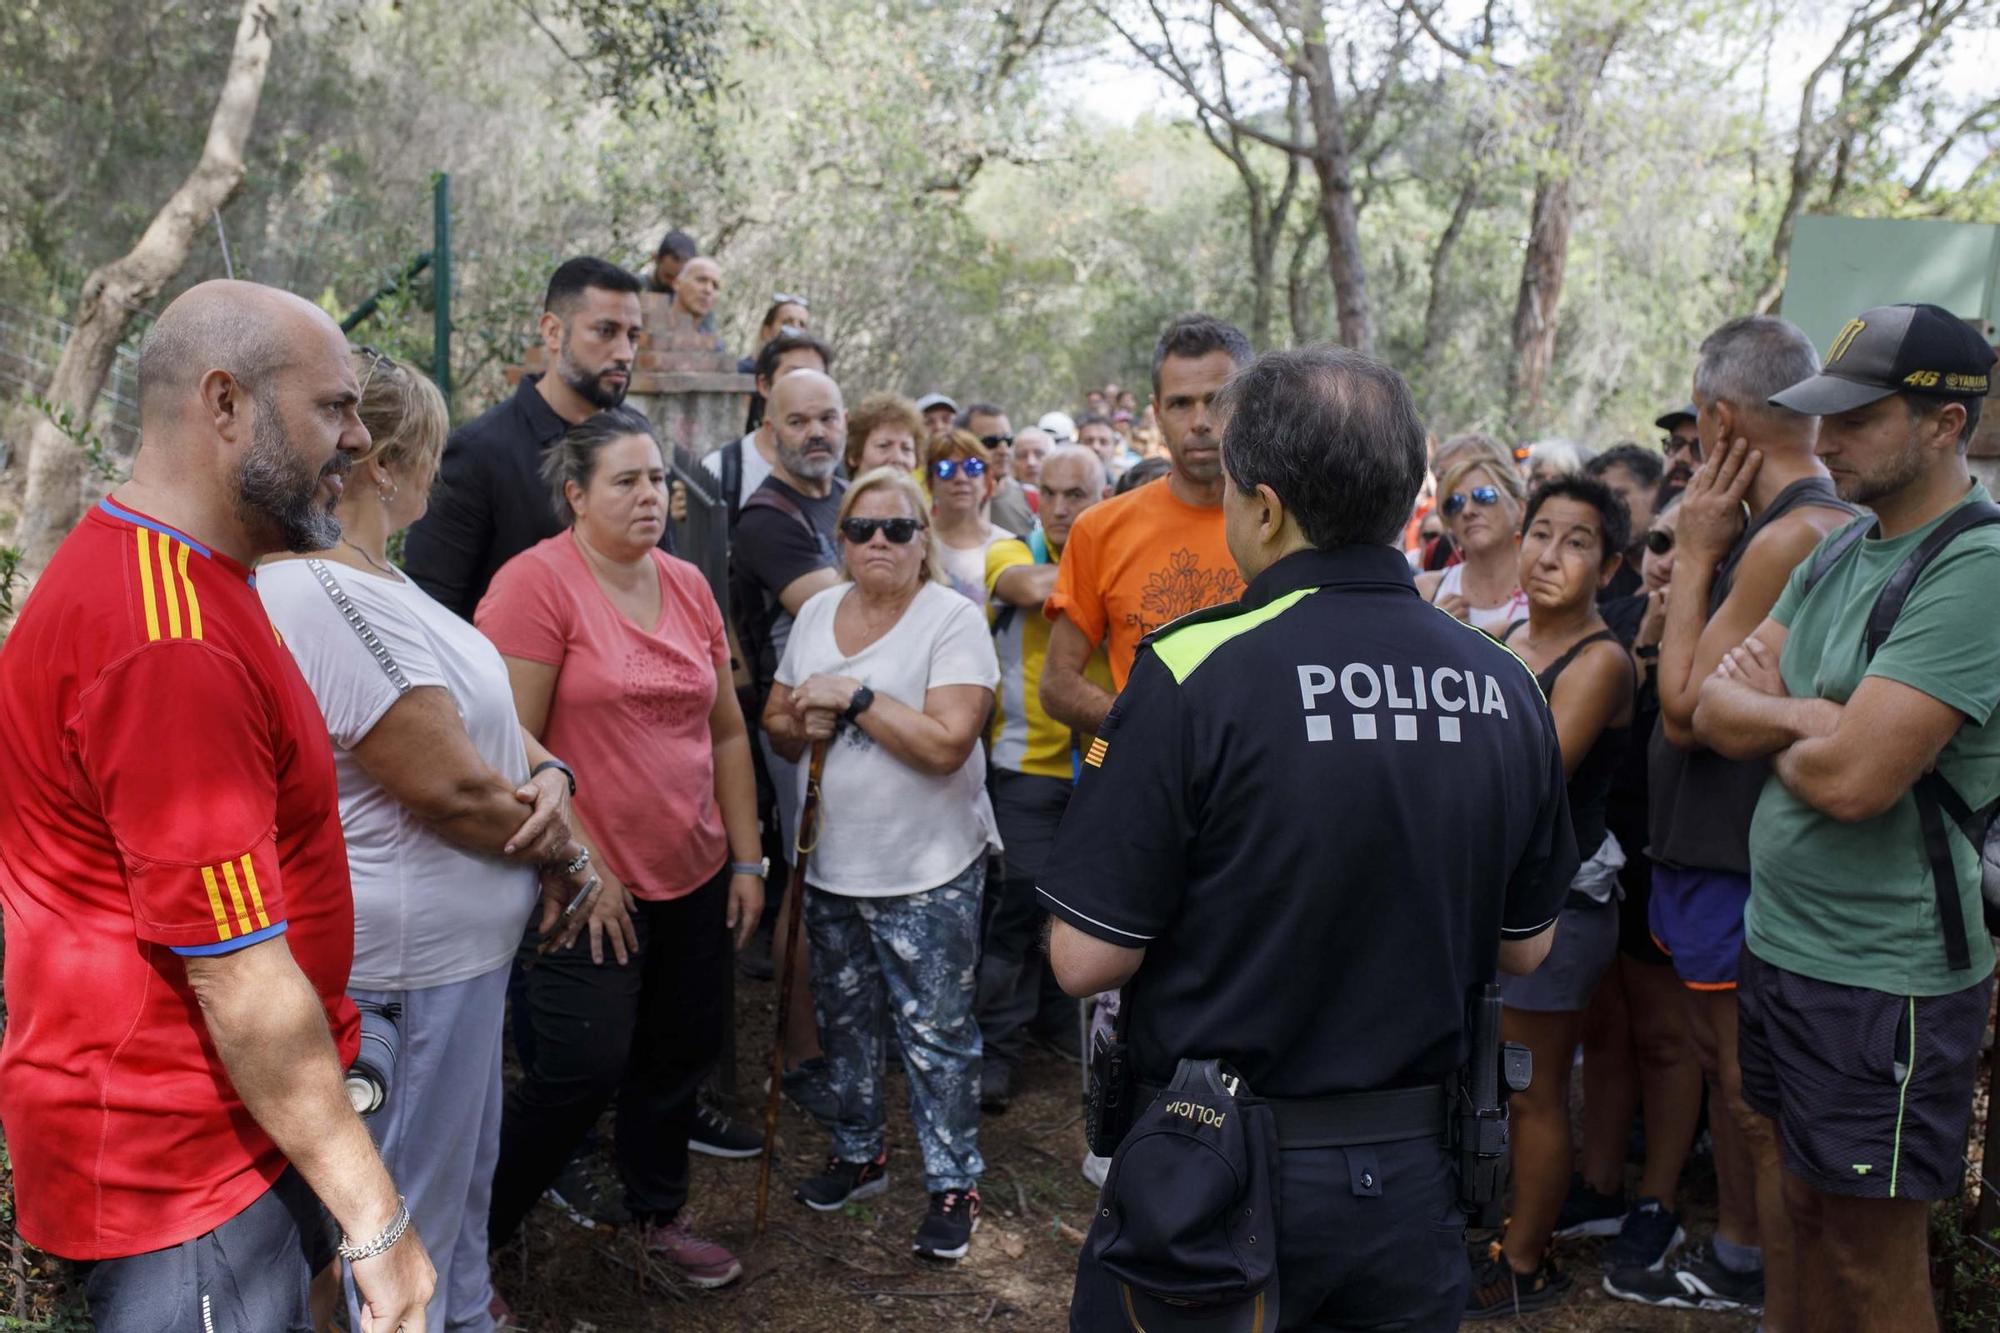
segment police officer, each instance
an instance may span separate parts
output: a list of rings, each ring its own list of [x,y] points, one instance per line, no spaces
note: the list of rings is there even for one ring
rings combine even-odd
[[[1372,358],[1331,346],[1267,354],[1237,374],[1223,397],[1227,544],[1249,588],[1241,601],[1185,617],[1150,637],[1093,743],[1038,887],[1051,914],[1050,960],[1062,986],[1076,996],[1125,986],[1123,1045],[1141,1112],[1108,1179],[1075,1282],[1072,1329],[1457,1328],[1469,1280],[1445,1086],[1469,1059],[1468,998],[1499,969],[1530,972],[1543,958],[1577,861],[1556,734],[1534,677],[1507,649],[1421,601],[1395,541],[1412,508],[1425,467],[1425,431],[1403,378]],[[1197,1169],[1219,1152],[1248,1152],[1247,1179],[1257,1176],[1258,1149],[1239,1144],[1266,1102],[1276,1132],[1275,1179],[1230,1201],[1229,1172]],[[1259,1217],[1277,1224],[1275,1263],[1257,1265],[1274,1241],[1227,1220]]]

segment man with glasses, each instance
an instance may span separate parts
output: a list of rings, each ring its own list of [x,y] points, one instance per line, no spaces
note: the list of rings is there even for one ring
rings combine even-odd
[[[1034,529],[1035,517],[1021,485],[1012,475],[1014,432],[1006,412],[1000,407],[987,403],[973,403],[966,407],[959,417],[959,425],[979,439],[992,458],[997,480],[988,511],[990,522],[1017,537],[1024,537]]]
[[[1855,511],[1836,496],[1827,470],[1813,455],[1818,418],[1772,403],[1771,397],[1819,373],[1818,353],[1803,332],[1784,320],[1758,316],[1730,321],[1704,341],[1693,383],[1703,457],[1678,506],[1673,579],[1656,668],[1661,717],[1649,749],[1650,854],[1655,863],[1649,925],[1686,987],[1697,1055],[1710,1088],[1719,1198],[1716,1235],[1669,1268],[1617,1270],[1606,1277],[1606,1290],[1622,1299],[1677,1308],[1763,1309],[1773,1333],[1800,1329],[1793,1276],[1795,1269],[1775,1139],[1770,1124],[1745,1103],[1738,1057],[1738,970],[1750,891],[1750,821],[1771,768],[1766,760],[1733,761],[1705,746],[1694,730],[1701,684],[1770,613],[1793,570],[1824,536],[1844,525]]]
[[[1661,443],[1666,462],[1665,486],[1675,491],[1685,487],[1702,461],[1702,445],[1698,425],[1698,416],[1695,404],[1689,403],[1657,417],[1654,424],[1665,433]]]

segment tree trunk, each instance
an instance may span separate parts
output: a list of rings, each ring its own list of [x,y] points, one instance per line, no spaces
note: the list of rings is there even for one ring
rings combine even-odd
[[[1311,250],[1315,239],[1324,234],[1319,230],[1304,223],[1294,243],[1288,268],[1287,295],[1288,316],[1295,347],[1320,340],[1320,326],[1311,307],[1309,287],[1311,276],[1309,272]]]
[[[44,397],[83,421],[89,420],[128,324],[181,270],[197,236],[240,187],[244,172],[243,156],[269,65],[276,17],[265,0],[247,0],[240,16],[231,59],[198,165],[158,213],[130,253],[93,271],[83,283],[73,333],[63,350]],[[39,570],[81,515],[84,454],[45,418],[36,422],[28,441],[27,487],[18,539],[27,566]]]
[[[1429,268],[1430,283],[1423,325],[1423,343],[1419,364],[1425,374],[1433,367],[1444,342],[1446,330],[1445,294],[1451,256],[1476,204],[1481,181],[1477,171],[1469,171],[1462,185],[1451,216],[1433,251]]]
[[[1328,244],[1328,269],[1335,293],[1341,344],[1368,355],[1373,353],[1374,326],[1359,232],[1358,213],[1346,119],[1330,59],[1323,19],[1315,4],[1304,26],[1302,48],[1305,63],[1309,113],[1313,128],[1312,163],[1319,186],[1318,213]]]
[[[1510,371],[1508,399],[1509,417],[1517,429],[1531,431],[1541,426],[1547,377],[1552,366],[1561,291],[1563,285],[1572,216],[1570,177],[1565,169],[1539,173],[1532,206],[1530,227],[1512,330],[1513,355]]]

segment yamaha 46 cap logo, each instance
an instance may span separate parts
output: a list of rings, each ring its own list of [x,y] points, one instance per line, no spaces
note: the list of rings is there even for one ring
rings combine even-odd
[[[1427,667],[1409,664],[1369,664],[1356,662],[1338,666],[1300,664],[1296,669],[1307,742],[1333,741],[1336,734],[1335,717],[1320,709],[1337,701],[1345,703],[1353,740],[1374,741],[1392,736],[1395,741],[1413,742],[1423,738],[1454,744],[1462,738],[1462,719],[1486,715],[1508,718],[1507,702],[1497,680],[1490,674],[1449,666]]]

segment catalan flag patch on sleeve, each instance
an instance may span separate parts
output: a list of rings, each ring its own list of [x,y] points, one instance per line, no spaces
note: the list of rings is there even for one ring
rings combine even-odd
[[[1101,735],[1093,739],[1082,761],[1087,765],[1095,767],[1101,767],[1108,752],[1108,740]]]

